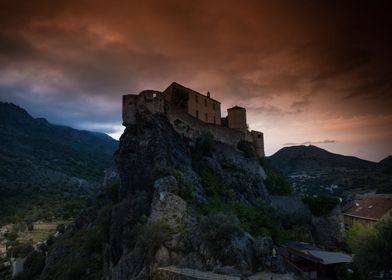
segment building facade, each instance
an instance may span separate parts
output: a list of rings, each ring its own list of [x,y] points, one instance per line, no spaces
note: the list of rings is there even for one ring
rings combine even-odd
[[[162,92],[151,90],[145,90],[138,94],[123,95],[123,124],[136,124],[137,118],[137,112],[143,112],[162,113],[167,115],[174,128],[181,134],[189,138],[196,138],[200,136],[203,131],[208,131],[219,141],[232,145],[237,145],[239,141],[245,140],[253,143],[258,156],[264,157],[264,136],[262,132],[256,131],[249,131],[246,118],[246,109],[242,107],[237,106],[227,109],[227,117],[221,118],[221,103],[211,97],[209,92],[205,95],[174,82]]]
[[[172,103],[176,103],[177,99],[181,100],[186,101],[185,108],[184,108],[187,112],[187,113],[200,120],[207,123],[221,125],[221,106],[220,102],[212,98],[209,92],[205,95],[186,87],[179,84],[174,81],[170,86],[163,91],[164,96],[166,100]]]
[[[387,219],[392,217],[392,195],[360,195],[355,197],[353,201],[351,201],[344,206],[343,205],[342,211],[344,219],[344,223],[346,227],[350,227],[354,223],[359,223],[365,225],[373,224],[381,220]]]

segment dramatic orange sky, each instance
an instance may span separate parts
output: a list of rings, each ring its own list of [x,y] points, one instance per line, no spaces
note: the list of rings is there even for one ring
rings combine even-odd
[[[228,106],[238,105],[247,107],[249,127],[264,132],[266,149],[268,155],[287,145],[309,142],[335,152],[377,161],[392,153],[392,50],[391,34],[392,10],[385,1],[212,1],[32,1],[0,0],[0,100],[13,102],[24,107],[35,116],[46,117],[52,122],[90,130],[102,131],[117,136],[121,133],[121,95],[148,89],[164,90],[173,80],[203,93],[210,91],[213,98],[221,100],[223,113]]]

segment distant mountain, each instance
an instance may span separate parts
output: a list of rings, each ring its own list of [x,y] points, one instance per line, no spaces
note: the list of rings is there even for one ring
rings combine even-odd
[[[329,152],[316,146],[293,146],[283,148],[269,158],[273,167],[288,177],[290,182],[297,192],[310,194],[329,193],[341,196],[350,195],[357,193],[366,193],[372,191],[379,193],[392,193],[392,177],[390,172],[392,157],[388,157],[379,163],[369,161],[350,156],[345,156]]]
[[[305,172],[329,169],[342,169],[351,170],[372,169],[377,167],[376,163],[351,156],[345,156],[329,152],[313,145],[307,146],[292,146],[283,148],[270,157],[270,159],[274,167],[286,174],[301,172]]]
[[[378,163],[384,171],[391,172],[392,172],[392,155],[391,155],[387,157]]]
[[[20,187],[47,187],[65,185],[81,186],[86,183],[93,182],[99,182],[103,179],[105,169],[113,164],[112,156],[117,147],[118,142],[105,134],[74,129],[69,127],[51,124],[45,119],[32,117],[25,110],[14,104],[0,102],[0,188],[13,189]]]

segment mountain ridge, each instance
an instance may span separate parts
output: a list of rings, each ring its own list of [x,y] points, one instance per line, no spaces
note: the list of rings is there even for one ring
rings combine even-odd
[[[0,172],[0,184],[7,185],[14,183],[19,183],[23,185],[23,181],[29,181],[31,170],[42,174],[49,172],[60,173],[64,174],[65,176],[84,179],[90,181],[100,181],[103,176],[103,170],[112,164],[112,156],[118,142],[106,134],[75,129],[70,127],[52,124],[43,118],[34,118],[24,109],[12,103],[0,102],[0,161],[1,165]]]
[[[353,156],[347,156],[331,152],[313,145],[305,146],[304,144],[299,146],[284,147],[268,158],[269,158],[274,166],[281,171],[287,174],[300,170],[305,171],[313,171],[328,168],[342,168],[350,170],[367,169],[378,168],[378,163],[366,160]]]

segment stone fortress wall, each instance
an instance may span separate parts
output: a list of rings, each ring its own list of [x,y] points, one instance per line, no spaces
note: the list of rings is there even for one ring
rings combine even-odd
[[[212,98],[211,97],[209,91],[206,96],[189,88],[183,86],[177,83],[173,82],[168,88],[163,91],[165,100],[172,102],[173,96],[177,93],[182,93],[188,95],[186,107],[187,113],[196,118],[206,123],[216,124],[221,125],[221,109],[220,102]]]
[[[206,96],[202,95],[198,98],[200,103],[195,104],[195,95],[192,91],[189,96],[186,109],[181,109],[173,105],[168,99],[171,99],[171,93],[168,94],[166,89],[166,93],[153,90],[143,90],[139,95],[131,94],[123,96],[123,124],[137,124],[137,113],[160,113],[165,114],[177,132],[187,138],[196,139],[204,133],[208,132],[212,134],[215,140],[235,146],[242,140],[252,142],[255,146],[258,156],[265,157],[264,148],[264,140],[262,132],[254,131],[249,131],[246,122],[246,108],[234,107],[228,110],[228,117],[220,119],[220,103]],[[202,121],[203,116],[196,115],[196,109],[202,107],[208,107],[209,104],[211,108],[204,110],[211,116],[215,116],[215,119],[210,117],[209,122]],[[206,106],[204,102],[203,96],[209,101]],[[174,82],[170,85],[182,86]],[[190,102],[194,105],[188,108]],[[230,123],[234,124],[234,127],[230,127]],[[219,123],[216,121],[219,116]],[[221,120],[224,125],[220,125]],[[219,114],[216,110],[219,108]],[[213,102],[217,102],[212,106]]]

